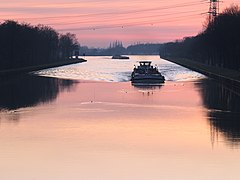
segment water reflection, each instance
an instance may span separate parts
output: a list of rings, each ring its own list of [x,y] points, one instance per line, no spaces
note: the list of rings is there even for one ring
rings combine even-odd
[[[136,84],[132,84],[132,86],[138,90],[138,91],[142,93],[143,96],[147,95],[148,96],[149,96],[154,94],[154,90],[155,91],[161,90],[159,89],[164,85],[157,84],[159,85],[148,85]]]
[[[161,88],[163,85],[160,84],[156,85],[146,85],[136,84],[132,84],[136,89],[147,90],[155,90],[156,88],[156,90]]]
[[[35,106],[41,103],[47,103],[55,100],[60,91],[66,90],[70,90],[74,83],[74,81],[70,80],[64,80],[52,78],[41,77],[29,75],[22,75],[20,76],[9,77],[1,78],[0,81],[0,111],[7,110],[15,110],[20,108],[27,107]]]
[[[212,141],[218,137],[219,132],[224,135],[228,143],[232,145],[240,145],[240,94],[236,91],[232,90],[231,88],[226,86],[222,84],[209,79],[205,79],[197,85],[200,89],[203,101],[205,107],[209,109],[208,116],[211,128]]]

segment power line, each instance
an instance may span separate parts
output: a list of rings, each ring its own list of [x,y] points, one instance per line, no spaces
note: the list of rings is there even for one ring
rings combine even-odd
[[[112,12],[94,13],[82,14],[78,15],[60,16],[53,16],[43,17],[25,18],[16,18],[19,20],[32,20],[49,19],[60,19],[65,18],[82,17],[87,17],[103,15],[122,15],[127,14],[140,13],[144,12],[153,11],[165,10],[179,8],[193,6],[197,5],[206,4],[206,2],[193,2],[189,3],[182,3],[178,4],[159,7],[154,8],[142,9],[129,11],[117,12]]]
[[[47,20],[62,20],[59,22],[47,23],[47,25],[72,25],[82,23],[88,24],[91,23],[99,23],[100,25],[90,26],[81,27],[77,28],[69,28],[57,29],[60,31],[74,31],[91,30],[106,29],[119,28],[139,26],[156,24],[172,22],[181,21],[188,19],[191,17],[200,16],[202,14],[188,14],[197,11],[190,11],[170,13],[162,13],[163,10],[176,9],[180,9],[186,7],[192,7],[203,4],[207,3],[203,0],[199,2],[184,2],[177,4],[171,5],[167,5],[159,7],[141,9],[124,11],[116,12],[112,12],[92,13],[63,16],[51,16],[45,17],[23,18],[18,18],[18,20]],[[189,15],[166,18],[154,20],[149,20],[151,18],[156,18],[165,16],[172,16],[179,15],[182,14],[187,14]],[[83,20],[68,22],[62,21],[65,17],[67,21],[70,18],[83,18]],[[154,15],[141,16],[145,12],[150,12],[148,11],[158,13],[159,14]],[[135,22],[127,23],[119,23],[119,21],[123,21],[126,20],[136,20]],[[109,25],[101,25],[101,23],[108,23],[118,21],[118,23]],[[95,20],[96,16],[102,16],[100,20]],[[132,14],[137,15],[136,17],[130,16]],[[160,15],[158,11],[161,11]],[[113,14],[115,16],[113,19]],[[147,17],[148,20],[146,21]],[[139,16],[140,13],[140,18]]]
[[[161,14],[153,15],[133,17],[119,17],[121,18],[115,17],[117,18],[110,17],[105,19],[99,20],[94,20],[90,21],[85,19],[85,22],[84,20],[80,21],[65,22],[51,23],[46,24],[49,25],[69,25],[78,24],[83,23],[81,24],[88,23],[86,24],[91,23],[98,23],[107,22],[116,21],[133,20],[131,19],[136,20],[150,18],[156,18],[160,17],[176,15],[183,14],[187,14],[195,12],[195,13],[197,12],[198,14],[198,11],[187,11],[185,12],[179,12],[173,13]],[[200,14],[203,11],[199,11]],[[192,14],[188,15],[191,16],[191,15]]]
[[[120,24],[110,25],[100,26],[86,27],[76,28],[56,29],[59,31],[64,31],[62,32],[71,31],[78,31],[93,30],[108,29],[119,28],[132,27],[137,26],[150,25],[163,23],[170,22],[182,21],[183,20],[189,19],[189,17],[193,17],[196,16],[200,17],[202,14],[194,14],[190,16],[183,16],[172,19],[165,20],[159,21],[147,21],[137,22],[129,24]]]

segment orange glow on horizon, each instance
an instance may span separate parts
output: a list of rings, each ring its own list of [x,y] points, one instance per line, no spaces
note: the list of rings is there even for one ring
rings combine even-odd
[[[189,0],[180,1],[175,0],[167,2],[160,2],[156,0],[145,1],[141,0],[132,0],[134,1],[121,0],[117,2],[113,2],[109,0],[92,0],[90,1],[82,0],[78,2],[71,2],[64,0],[42,0],[41,2],[37,2],[29,0],[24,0],[20,2],[14,2],[2,1],[1,4],[0,11],[1,21],[8,19],[12,19],[33,24],[33,25],[40,24],[48,25],[59,31],[60,33],[71,32],[77,34],[80,44],[98,47],[106,47],[112,40],[121,40],[126,45],[132,44],[135,42],[162,42],[173,41],[188,36],[194,36],[202,30],[202,26],[207,16],[209,6],[208,2]],[[222,10],[232,4],[238,4],[237,0],[232,0],[230,1],[220,3],[220,9]]]

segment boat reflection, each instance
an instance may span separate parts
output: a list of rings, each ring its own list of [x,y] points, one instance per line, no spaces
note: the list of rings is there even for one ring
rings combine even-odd
[[[200,92],[202,96],[204,106],[209,110],[207,115],[210,123],[211,130],[212,140],[215,141],[219,133],[223,134],[225,139],[227,143],[233,146],[239,146],[240,144],[240,94],[229,87],[222,84],[209,79],[205,79],[196,85],[200,88]]]
[[[0,111],[7,110],[14,110],[25,107],[30,107],[35,106],[41,103],[47,103],[52,101],[56,99],[59,93],[64,90],[70,90],[75,82],[71,80],[65,80],[53,78],[42,77],[30,75],[22,75],[20,76],[9,77],[1,78],[0,81]]]
[[[135,87],[134,88],[142,90],[156,90],[160,89],[163,85],[145,85],[137,84],[133,84],[131,85]]]
[[[143,96],[147,95],[148,96],[153,95],[155,91],[156,91],[160,90],[163,85],[157,84],[159,85],[149,85],[143,84],[145,85],[137,84],[132,84],[133,87],[137,89],[140,93],[142,93]]]

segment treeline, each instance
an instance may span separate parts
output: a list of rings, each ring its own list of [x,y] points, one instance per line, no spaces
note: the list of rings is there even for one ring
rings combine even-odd
[[[232,6],[229,8],[227,8],[213,20],[209,21],[204,31],[194,37],[189,37],[182,39],[184,40],[164,44],[164,45],[160,52],[161,56],[167,58],[185,58],[193,60],[213,66],[221,67],[238,70],[240,69],[240,8],[237,6]]]
[[[143,44],[137,44],[128,46],[127,48],[123,47],[123,45],[121,41],[116,41],[112,43],[110,43],[109,47],[105,49],[95,48],[89,48],[86,46],[80,47],[80,50],[81,54],[90,55],[107,55],[105,56],[120,55],[158,55],[159,53],[159,49],[161,48],[162,44],[149,44],[151,43]]]
[[[42,25],[33,26],[29,24],[23,23],[19,23],[15,21],[8,21],[10,20],[0,23],[0,70],[12,69],[45,64],[53,63],[61,61],[66,60],[73,54],[74,49],[78,47],[78,42],[74,34],[69,33],[65,34],[60,34],[50,27]]]
[[[108,48],[103,50],[102,53],[105,55],[117,55],[126,54],[126,48],[123,47],[123,43],[120,41],[116,41],[111,43],[110,44]]]
[[[158,55],[159,53],[159,51],[162,46],[162,44],[152,44],[149,43],[145,44],[141,44],[131,45],[127,47],[127,50],[128,54],[137,54],[141,55],[141,54],[145,55],[143,54],[152,55]]]

